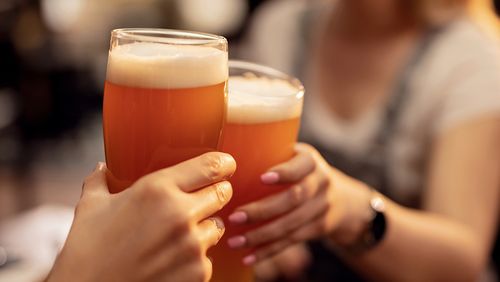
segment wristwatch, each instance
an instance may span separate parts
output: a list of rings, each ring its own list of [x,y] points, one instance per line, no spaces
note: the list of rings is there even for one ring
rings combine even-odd
[[[383,199],[377,193],[373,193],[374,195],[370,200],[369,206],[371,215],[369,220],[355,242],[351,244],[345,249],[349,252],[354,254],[358,254],[366,251],[373,248],[380,243],[383,239],[386,232],[387,226],[387,222],[385,214],[385,204]]]

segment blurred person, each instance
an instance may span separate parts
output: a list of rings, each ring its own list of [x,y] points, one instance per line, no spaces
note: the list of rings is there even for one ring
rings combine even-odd
[[[221,153],[208,153],[171,167],[163,169],[145,176],[137,181],[128,189],[117,194],[109,194],[105,176],[106,166],[101,162],[91,175],[87,177],[83,185],[81,198],[76,208],[74,220],[66,242],[46,282],[81,281],[208,281],[212,270],[211,263],[206,254],[207,249],[218,242],[224,231],[224,225],[220,218],[209,217],[227,204],[232,195],[232,188],[227,179],[233,174],[236,167],[234,159],[229,155]]]
[[[287,163],[272,168],[261,177],[266,184],[293,183],[290,190],[240,208],[229,218],[233,225],[264,222],[277,216],[281,217],[255,230],[227,239],[233,248],[252,247],[258,249],[242,261],[247,264],[256,264],[257,276],[264,280],[271,280],[281,275],[312,281],[412,280],[417,281],[475,281],[485,279],[497,228],[500,180],[500,74],[499,24],[489,1],[397,1],[340,0],[336,1],[272,1],[258,13],[251,31],[249,45],[253,59],[302,77],[307,90],[303,119],[302,140],[314,146],[298,144],[296,157]],[[306,249],[297,243],[315,239]],[[268,258],[284,249],[284,253]]]

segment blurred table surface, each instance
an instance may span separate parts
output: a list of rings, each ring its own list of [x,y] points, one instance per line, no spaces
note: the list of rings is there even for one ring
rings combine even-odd
[[[83,179],[92,171],[98,161],[104,161],[101,119],[98,115],[88,120],[78,131],[54,140],[47,140],[40,143],[33,160],[27,171],[16,172],[12,169],[4,167],[0,168],[0,253],[5,249],[9,257],[17,261],[0,268],[0,282],[26,282],[41,281],[50,269],[56,256],[66,237],[72,221],[74,208],[80,196]],[[2,259],[0,254],[0,265]]]
[[[46,276],[50,270],[58,253],[62,247],[69,231],[73,217],[73,208],[65,206],[57,206],[45,205],[19,214],[3,222],[0,226],[0,247],[2,250],[2,256],[8,263],[0,267],[0,282],[25,282],[42,281]]]

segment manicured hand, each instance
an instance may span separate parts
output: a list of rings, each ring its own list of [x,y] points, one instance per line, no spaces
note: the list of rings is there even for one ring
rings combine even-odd
[[[273,189],[272,185],[288,183],[292,186],[285,191],[238,208],[229,218],[230,224],[245,224],[265,222],[278,216],[278,218],[258,228],[237,236],[228,239],[229,246],[234,248],[251,247],[256,247],[258,251],[243,258],[243,263],[249,265],[273,255],[291,245],[308,240],[332,235],[337,242],[346,244],[354,240],[355,235],[362,226],[359,220],[349,222],[350,218],[357,218],[359,211],[368,212],[369,191],[362,185],[353,185],[349,183],[350,189],[340,189],[336,187],[346,187],[346,182],[353,182],[349,178],[331,167],[312,146],[305,144],[296,144],[296,155],[289,161],[276,166],[261,176],[262,182],[270,185],[269,189]],[[351,208],[360,205],[367,208],[355,209]]]
[[[118,194],[110,194],[106,185],[105,174],[106,167],[101,162],[96,169],[84,182],[82,195],[75,212],[75,218],[66,243],[47,281],[51,282],[68,281],[208,281],[211,276],[212,268],[210,260],[206,256],[207,249],[216,244],[224,233],[224,225],[221,219],[209,217],[228,203],[232,195],[232,188],[227,179],[232,175],[236,167],[234,159],[229,155],[221,153],[208,153],[175,166],[158,171],[141,178],[128,189]]]

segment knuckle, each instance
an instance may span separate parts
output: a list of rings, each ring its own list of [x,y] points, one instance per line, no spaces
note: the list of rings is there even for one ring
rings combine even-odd
[[[261,220],[265,218],[264,215],[264,214],[261,210],[257,209],[252,209],[251,212],[247,212],[248,216],[249,223],[250,222],[256,222]]]
[[[326,177],[320,177],[318,180],[318,188],[317,193],[326,198],[331,192],[331,181]]]
[[[183,247],[184,253],[193,258],[198,262],[201,257],[203,251],[202,250],[201,242],[192,234],[189,235],[184,237]]]
[[[326,217],[321,217],[316,223],[315,229],[316,233],[316,234],[320,235],[325,234],[328,232],[329,232],[328,223],[326,219]]]
[[[166,209],[161,213],[160,217],[163,217],[158,221],[168,223],[166,226],[171,229],[180,236],[184,236],[190,233],[191,229],[191,225],[187,213],[182,210],[180,206],[176,207],[172,206],[171,205],[172,209]]]
[[[222,157],[217,154],[206,154],[201,156],[201,161],[204,168],[204,172],[207,179],[214,180],[219,179],[223,177],[223,170],[224,162]]]
[[[316,204],[316,210],[315,212],[317,220],[318,221],[326,217],[330,210],[331,211],[333,207],[333,205],[330,201],[326,200],[323,200]]]
[[[152,201],[150,200],[157,201],[163,201],[167,198],[170,198],[170,189],[168,189],[169,184],[165,181],[156,179],[146,179],[142,181],[141,189],[137,189],[139,196],[145,200]]]
[[[280,237],[280,232],[287,232],[286,230],[282,229],[282,231],[269,228],[265,228],[258,233],[252,236],[246,239],[250,242],[252,242],[253,245],[257,245],[261,243],[264,239],[267,241],[275,240],[275,239]]]
[[[320,210],[321,214],[325,215],[328,211],[333,209],[334,208],[334,204],[330,201],[326,200],[321,202],[323,203],[321,204],[320,205]]]
[[[306,153],[304,157],[304,160],[306,164],[307,164],[310,169],[310,171],[314,171],[316,169],[317,165],[314,158],[311,153]]]
[[[296,151],[301,152],[307,152],[316,151],[316,149],[311,145],[307,143],[299,143],[297,144],[296,145]]]
[[[280,175],[280,177],[286,180],[288,181],[286,182],[296,182],[300,180],[301,179],[299,174],[293,171],[293,168],[290,166],[288,165],[280,168],[278,172]]]
[[[321,175],[318,180],[318,186],[322,189],[328,188],[332,184],[330,178],[324,175]]]
[[[231,198],[232,196],[232,188],[231,184],[227,181],[223,181],[223,182],[216,183],[214,189],[217,199],[221,209]]]
[[[288,191],[289,203],[290,201],[291,206],[295,207],[301,205],[304,201],[306,197],[305,191],[306,189],[301,185],[293,185]]]
[[[247,214],[249,223],[259,221],[267,218],[268,212],[267,214],[267,209],[264,207],[259,207],[254,204],[252,204],[240,210],[243,211]]]
[[[260,244],[260,242],[259,238],[266,238],[266,232],[258,231],[254,231],[256,232],[252,232],[245,234],[246,239],[247,243],[245,243],[249,246],[254,246]]]
[[[321,155],[315,147],[311,145],[304,143],[302,143],[297,146],[297,151],[306,154],[311,157],[314,162],[316,163],[317,160],[321,160],[322,159]]]

